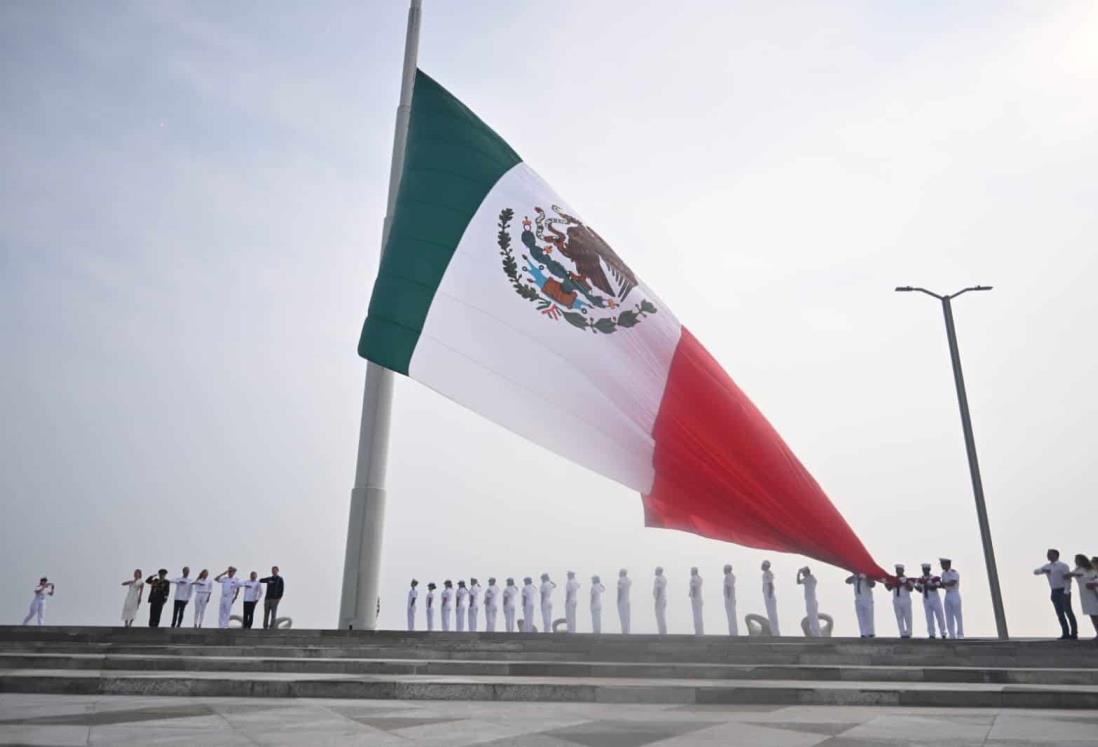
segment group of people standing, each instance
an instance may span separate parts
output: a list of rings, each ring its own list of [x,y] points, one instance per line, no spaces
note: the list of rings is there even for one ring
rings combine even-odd
[[[263,629],[275,628],[278,606],[284,594],[285,584],[277,566],[272,567],[270,576],[260,579],[254,570],[247,579],[238,579],[236,567],[230,567],[210,580],[208,570],[204,569],[193,579],[190,567],[183,567],[180,576],[169,580],[167,569],[160,568],[156,575],[144,578],[141,569],[135,569],[132,578],[122,582],[122,586],[128,587],[122,611],[122,620],[125,627],[133,627],[146,587],[149,591],[148,596],[149,612],[148,627],[159,627],[163,608],[167,603],[171,594],[171,587],[175,586],[171,627],[182,627],[186,607],[194,599],[193,628],[202,628],[206,609],[212,595],[214,584],[220,585],[218,625],[222,630],[228,628],[234,604],[243,589],[243,607],[242,624],[244,628],[253,628],[255,608],[260,600],[264,601]],[[262,592],[266,585],[266,597]]]
[[[1055,549],[1049,549],[1046,555],[1047,563],[1034,570],[1034,575],[1044,575],[1047,579],[1051,592],[1051,599],[1062,633],[1060,640],[1075,640],[1079,637],[1077,623],[1072,606],[1072,578],[1077,582],[1080,605],[1082,613],[1089,616],[1097,634],[1098,632],[1098,557],[1088,558],[1082,554],[1077,554],[1074,559],[1076,567],[1072,569],[1065,563],[1060,560],[1060,552]]]
[[[940,575],[933,575],[931,563],[922,563],[920,576],[907,577],[904,564],[895,564],[895,575],[881,581],[890,595],[900,638],[913,637],[913,613],[911,596],[914,591],[921,596],[929,638],[964,638],[963,618],[960,589],[960,575],[947,557],[939,560],[942,571]],[[861,573],[848,576],[846,583],[852,585],[854,591],[855,609],[861,638],[875,638],[875,626],[873,590],[879,582]],[[945,593],[944,604],[940,593],[943,589]]]

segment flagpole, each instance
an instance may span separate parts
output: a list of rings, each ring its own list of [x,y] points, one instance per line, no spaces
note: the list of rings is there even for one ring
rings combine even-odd
[[[355,479],[351,497],[338,628],[375,630],[379,600],[379,577],[386,495],[385,485],[393,385],[393,373],[368,361],[366,374]],[[386,246],[402,173],[417,63],[422,0],[411,0],[409,8],[400,96],[397,112],[388,191],[387,210],[383,225],[382,248]]]

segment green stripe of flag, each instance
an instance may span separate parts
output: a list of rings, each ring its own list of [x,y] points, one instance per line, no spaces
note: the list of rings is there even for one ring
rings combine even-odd
[[[403,172],[389,235],[358,346],[360,356],[405,375],[436,291],[467,226],[483,200],[502,175],[522,160],[498,135],[451,94],[420,70],[416,74]]]

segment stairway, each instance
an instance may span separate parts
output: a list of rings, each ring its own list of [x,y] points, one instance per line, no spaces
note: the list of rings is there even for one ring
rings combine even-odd
[[[1098,708],[1098,644],[1092,642],[966,640],[960,641],[697,637],[690,636],[439,633],[295,630],[270,631],[0,626],[0,692],[86,694],[478,700],[726,704],[807,704],[966,707]]]

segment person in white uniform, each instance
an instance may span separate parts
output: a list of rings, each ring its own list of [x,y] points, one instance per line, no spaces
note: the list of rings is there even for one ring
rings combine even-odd
[[[1060,560],[1060,552],[1056,549],[1049,549],[1046,554],[1047,563],[1034,570],[1034,575],[1044,575],[1049,583],[1051,594],[1051,599],[1062,633],[1059,640],[1070,640],[1078,638],[1077,622],[1072,609],[1071,600],[1071,569],[1067,564]]]
[[[885,585],[892,595],[892,601],[898,628],[900,638],[911,638],[913,617],[911,599],[910,595],[913,588],[913,582],[905,574],[905,566],[901,564],[895,564],[895,578],[886,581]]]
[[[580,583],[576,580],[574,571],[568,571],[565,589],[565,607],[567,632],[572,633],[576,633],[576,616],[578,591],[580,587]]]
[[[446,632],[450,630],[451,626],[451,617],[453,609],[453,602],[454,594],[453,585],[451,580],[445,580],[443,589],[441,593],[441,609],[440,614],[442,631]]]
[[[803,586],[805,599],[806,613],[808,624],[808,632],[810,637],[820,637],[821,633],[819,625],[819,609],[817,597],[817,579],[811,572],[808,566],[799,569],[797,574],[796,583]]]
[[[869,578],[863,573],[857,573],[848,577],[845,582],[853,586],[855,609],[861,638],[875,638],[875,616],[873,595],[872,591],[876,584],[874,580]]]
[[[468,613],[469,599],[469,592],[464,580],[459,580],[456,592],[456,599],[455,628],[457,632],[464,632]]]
[[[48,577],[42,577],[39,582],[34,591],[34,595],[28,613],[21,624],[25,625],[29,624],[32,619],[36,619],[37,625],[44,626],[44,613],[46,598],[48,596],[53,596],[55,592],[55,585],[48,581]]]
[[[143,594],[144,584],[143,575],[141,569],[135,569],[133,577],[131,579],[121,582],[121,585],[129,587],[127,591],[122,612],[122,620],[126,628],[132,627],[134,620],[139,609]]]
[[[412,579],[410,583],[410,587],[407,596],[406,608],[407,626],[407,631],[415,631],[415,626],[416,610],[418,595],[418,580]]]
[[[691,567],[690,572],[689,590],[688,593],[691,604],[694,630],[694,634],[699,636],[704,634],[703,601],[702,590],[703,580],[700,575],[697,567]]]
[[[946,590],[944,608],[947,630],[951,639],[964,639],[962,607],[960,589],[960,575],[952,566],[951,559],[941,558],[940,562],[942,570],[941,579],[942,587]]]
[[[724,604],[728,625],[729,636],[738,636],[738,626],[736,608],[736,589],[735,591],[736,578],[733,572],[733,568],[731,564],[726,564],[723,569],[724,574],[723,583],[723,594]]]
[[[941,578],[932,574],[932,567],[930,563],[922,563],[922,576],[915,580],[915,588],[922,596],[923,606],[929,638],[934,639],[939,635],[944,639],[946,635],[943,607],[939,591],[941,587]]]
[[[525,577],[522,592],[523,620],[523,632],[531,633],[535,631],[534,620],[534,613],[535,605],[538,593],[533,584],[531,577]]]
[[[514,581],[514,579],[509,577],[506,580],[503,592],[503,610],[505,618],[505,627],[507,632],[511,633],[515,631],[516,604],[516,598],[519,593],[519,590]]]
[[[653,593],[658,633],[658,635],[667,635],[666,611],[667,603],[667,580],[662,567],[657,567],[654,572]]]
[[[473,632],[477,631],[480,606],[480,596],[482,588],[478,580],[471,576],[469,586],[468,631]]]
[[[484,593],[484,605],[486,621],[486,632],[495,632],[500,595],[500,590],[494,577],[490,577]]]
[[[192,591],[195,604],[193,623],[193,627],[197,629],[202,627],[207,606],[212,595],[212,582],[209,578],[209,573],[208,569],[203,569],[198,576],[192,585]]]
[[[436,591],[437,587],[435,583],[429,582],[427,586],[427,593],[425,599],[426,629],[429,633],[435,629],[435,607]]]
[[[592,632],[597,634],[601,632],[601,616],[603,595],[606,587],[602,584],[599,575],[594,575],[591,580],[590,599],[590,606],[592,621]]]
[[[1081,612],[1090,617],[1095,630],[1098,634],[1098,558],[1089,559],[1084,555],[1080,554],[1075,556],[1076,568],[1069,574],[1077,580]]]
[[[540,593],[540,610],[542,615],[543,627],[543,632],[549,633],[553,632],[552,626],[553,622],[552,609],[553,611],[552,596],[553,590],[556,588],[556,584],[550,580],[550,575],[544,572],[541,576]]]
[[[767,560],[761,564],[762,574],[762,587],[764,602],[768,620],[770,625],[771,634],[774,636],[780,636],[780,630],[777,609],[777,604],[774,583],[774,575],[771,570],[771,562]]]
[[[630,630],[630,620],[631,616],[630,599],[631,579],[628,577],[626,568],[619,571],[619,577],[617,585],[617,605],[622,634],[629,634]]]
[[[225,571],[215,577],[214,581],[221,585],[221,595],[219,603],[219,629],[227,629],[229,626],[232,608],[243,582],[235,576],[237,569],[230,565]]]
[[[173,613],[171,625],[174,628],[182,626],[185,609],[191,598],[193,581],[190,577],[190,567],[183,567],[181,576],[174,579],[169,583],[176,585],[173,603]]]

